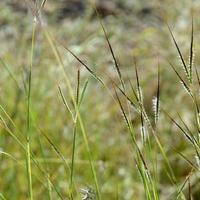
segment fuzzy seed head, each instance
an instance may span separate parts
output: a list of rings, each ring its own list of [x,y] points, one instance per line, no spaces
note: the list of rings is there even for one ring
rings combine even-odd
[[[82,198],[80,199],[85,200],[95,200],[96,198],[95,197],[95,193],[93,189],[89,187],[85,188],[82,188],[81,190]]]

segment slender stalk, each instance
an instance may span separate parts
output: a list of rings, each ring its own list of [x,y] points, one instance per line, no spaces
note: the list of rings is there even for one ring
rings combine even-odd
[[[31,124],[30,117],[31,97],[31,89],[32,75],[33,59],[34,49],[35,39],[36,23],[33,24],[32,37],[32,43],[31,47],[30,64],[29,72],[28,83],[28,88],[27,105],[27,133],[26,137],[27,143],[26,150],[27,148],[27,172],[28,180],[29,198],[31,200],[33,200],[32,180],[31,160],[30,145],[30,128]]]
[[[70,183],[71,199],[73,199],[73,184],[74,168],[74,161],[75,155],[76,139],[76,134],[77,126],[77,122],[76,118],[74,122],[73,137],[73,147],[72,151],[71,166],[71,170]],[[79,98],[80,82],[80,71],[78,68],[77,77],[77,83],[76,98],[76,104],[78,107],[79,102]]]
[[[62,61],[61,57],[57,48],[49,33],[46,29],[42,29],[44,30],[44,34],[52,49],[59,64],[63,72],[63,73],[66,83],[68,90],[74,106],[75,108],[75,113],[77,113],[77,118],[80,125],[80,127],[84,141],[86,148],[89,160],[92,173],[96,189],[97,193],[97,196],[98,200],[102,199],[101,198],[99,187],[99,183],[98,183],[96,171],[93,163],[93,159],[86,132],[81,115],[78,108],[76,104],[76,101],[74,96],[72,87],[67,74],[64,69],[64,65]],[[100,82],[99,78],[94,75],[96,79],[97,77]]]

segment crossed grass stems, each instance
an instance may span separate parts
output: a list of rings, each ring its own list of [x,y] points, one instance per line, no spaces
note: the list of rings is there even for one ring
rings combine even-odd
[[[192,18],[189,63],[187,64],[169,25],[167,24],[168,29],[181,61],[183,68],[184,75],[176,69],[174,65],[168,61],[170,65],[187,94],[190,98],[194,106],[197,134],[194,134],[178,113],[181,124],[176,121],[166,110],[160,107],[160,94],[161,76],[159,62],[157,73],[157,90],[155,98],[153,99],[154,121],[151,121],[145,109],[140,77],[137,67],[136,59],[134,59],[134,65],[136,81],[135,86],[129,78],[128,81],[134,98],[131,98],[127,93],[126,85],[123,77],[116,57],[105,28],[94,4],[92,4],[95,10],[107,44],[114,62],[114,66],[120,83],[117,83],[107,74],[112,83],[113,91],[105,84],[101,77],[94,72],[91,67],[86,64],[82,59],[68,48],[52,37],[46,26],[41,23],[41,17],[39,14],[46,1],[44,0],[41,5],[34,8],[38,12],[33,12],[34,20],[32,36],[32,43],[30,57],[30,65],[28,77],[28,83],[26,88],[27,104],[27,126],[26,145],[22,144],[18,138],[13,132],[7,124],[5,119],[1,116],[2,126],[21,147],[26,154],[26,164],[29,198],[33,200],[32,179],[32,161],[44,176],[46,181],[46,186],[41,180],[41,184],[45,185],[48,191],[49,199],[52,199],[52,190],[56,192],[60,199],[65,199],[51,179],[47,165],[45,169],[41,167],[35,156],[31,151],[30,142],[30,128],[31,124],[36,127],[41,136],[43,136],[54,150],[63,163],[67,176],[69,176],[70,184],[68,191],[68,199],[74,199],[74,193],[76,189],[76,184],[74,181],[74,167],[77,131],[77,125],[80,126],[81,131],[87,152],[95,189],[96,197],[93,195],[91,199],[96,199],[100,200],[102,197],[95,167],[93,157],[88,138],[80,112],[80,107],[89,81],[85,82],[82,91],[80,85],[81,74],[79,68],[77,72],[77,80],[76,95],[73,94],[73,88],[65,71],[61,56],[58,49],[58,45],[62,47],[84,67],[108,92],[108,93],[118,105],[124,119],[130,139],[134,153],[133,157],[143,184],[146,199],[160,199],[159,189],[156,171],[156,165],[152,161],[152,166],[147,165],[147,158],[151,160],[155,159],[150,138],[153,136],[165,163],[165,170],[175,190],[168,198],[184,199],[187,192],[188,199],[192,199],[192,192],[190,180],[194,173],[199,172],[200,154],[200,142],[199,138],[200,126],[200,112],[197,97],[197,91],[193,89],[196,81],[200,90],[200,80],[197,68],[193,63],[194,59],[194,37],[193,16]],[[31,116],[31,93],[32,71],[35,39],[35,33],[38,23],[50,46],[61,69],[74,107],[74,112],[68,104],[61,87],[58,85],[59,92],[67,111],[70,112],[74,124],[73,133],[73,146],[70,166],[59,149],[43,130],[37,124]],[[191,165],[191,170],[183,183],[179,184],[175,176],[166,153],[158,135],[157,125],[159,122],[160,111],[162,111],[165,115],[180,131],[185,137],[194,149],[196,153],[197,164],[193,163],[181,153],[176,152]],[[138,145],[135,135],[136,132],[130,119],[131,112],[137,113],[140,118],[142,140],[144,149],[141,149]],[[7,119],[21,135],[20,131],[4,108],[0,106],[1,110]],[[16,160],[13,156],[5,152],[0,153],[10,158]],[[123,104],[121,98],[125,99],[127,103]],[[32,3],[28,5],[33,11]],[[6,67],[5,62],[1,59],[2,64]],[[185,191],[186,185],[188,185],[188,192]],[[0,193],[2,200],[6,198]]]

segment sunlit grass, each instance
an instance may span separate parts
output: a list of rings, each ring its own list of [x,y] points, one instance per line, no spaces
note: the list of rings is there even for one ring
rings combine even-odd
[[[198,72],[198,56],[194,60],[194,52],[199,50],[197,45],[198,33],[196,26],[196,15],[188,20],[193,23],[187,27],[188,32],[177,33],[183,29],[175,24],[169,23],[176,15],[170,15],[168,29],[161,15],[158,27],[147,21],[140,24],[140,20],[136,20],[135,14],[112,16],[103,19],[98,15],[90,19],[89,14],[94,7],[88,3],[88,12],[86,17],[75,19],[71,19],[58,23],[45,21],[40,13],[49,2],[44,0],[35,7],[33,3],[27,5],[32,12],[25,20],[20,13],[9,16],[8,27],[15,15],[21,17],[22,21],[12,25],[17,31],[18,38],[2,40],[2,52],[0,58],[1,73],[0,122],[1,137],[0,144],[1,167],[0,194],[0,199],[82,199],[142,199],[154,200],[163,199],[199,199],[199,137],[200,123],[199,96],[200,80]],[[165,3],[160,9],[166,10],[165,17],[173,11],[168,11]],[[9,11],[9,5],[1,3]],[[134,23],[130,22],[132,16]],[[187,45],[182,45],[183,40]]]

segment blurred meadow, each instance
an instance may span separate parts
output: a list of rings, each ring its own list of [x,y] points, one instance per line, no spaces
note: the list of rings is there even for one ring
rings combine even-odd
[[[200,59],[198,55],[200,51],[199,41],[200,41],[199,17],[200,1],[184,0],[179,1],[165,0],[100,0],[95,2],[90,0],[0,0],[0,152],[0,199],[5,200],[67,199],[128,200],[200,200],[200,137],[200,123],[199,100],[200,80],[198,75]]]

